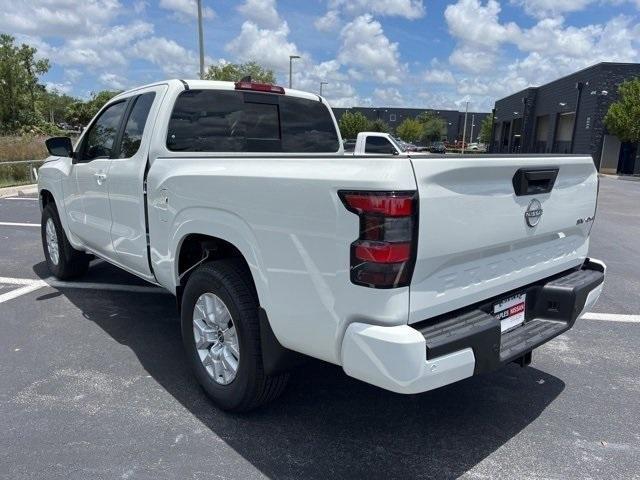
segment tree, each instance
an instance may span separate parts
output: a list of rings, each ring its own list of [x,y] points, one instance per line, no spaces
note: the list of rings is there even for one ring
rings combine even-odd
[[[480,128],[479,141],[484,144],[489,144],[491,140],[491,136],[493,124],[493,119],[491,115],[489,115],[484,118]]]
[[[227,63],[209,66],[204,76],[204,79],[211,80],[231,81],[236,82],[247,76],[251,77],[253,81],[260,83],[275,84],[276,80],[273,70],[264,68],[254,61],[240,64]]]
[[[397,134],[402,140],[413,143],[421,140],[424,134],[424,125],[415,119],[411,118],[407,118],[397,127],[396,132]]]
[[[115,91],[104,90],[99,92],[93,92],[90,99],[87,101],[81,101],[79,100],[69,105],[66,112],[67,121],[72,124],[78,126],[85,126],[108,101],[121,92]]]
[[[37,50],[23,43],[20,47],[15,45],[15,38],[9,35],[4,34],[0,36],[0,128],[4,131],[15,131],[25,126],[38,125],[44,122],[43,114],[37,108],[37,97],[45,88],[39,84],[39,77],[49,70],[49,63],[47,59],[36,59]]]
[[[339,121],[339,126],[341,134],[344,139],[352,139],[357,137],[357,134],[363,131],[369,131],[372,123],[360,112],[352,112],[346,111],[341,117]]]
[[[54,123],[54,124],[64,122],[69,123],[67,116],[70,106],[79,100],[56,90],[50,91],[44,90],[40,95],[38,101],[38,108],[49,122]]]
[[[384,133],[389,133],[392,131],[387,123],[380,119],[376,119],[370,123],[368,127],[369,131]]]
[[[618,137],[623,142],[640,143],[640,78],[635,78],[621,84],[619,88],[619,98],[616,102],[612,103],[604,119],[604,123],[610,133]]]
[[[416,117],[416,120],[423,125],[423,131],[422,140],[426,142],[426,143],[440,140],[447,134],[447,126],[446,121],[432,112],[423,112]]]

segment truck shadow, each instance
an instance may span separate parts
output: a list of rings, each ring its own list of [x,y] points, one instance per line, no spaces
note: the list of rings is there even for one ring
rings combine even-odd
[[[174,298],[168,295],[70,289],[60,288],[60,292],[82,311],[83,317],[97,325],[115,340],[133,351],[146,371],[182,405],[222,440],[269,478],[457,478],[502,446],[537,418],[564,389],[564,382],[534,367],[522,369],[512,364],[497,372],[477,377],[421,395],[403,396],[373,387],[346,376],[339,367],[313,360],[294,373],[288,388],[280,399],[250,414],[238,415],[224,413],[211,404],[192,376],[183,353]]]

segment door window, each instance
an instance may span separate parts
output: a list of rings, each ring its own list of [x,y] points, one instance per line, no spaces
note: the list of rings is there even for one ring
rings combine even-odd
[[[121,146],[118,158],[129,158],[135,155],[139,149],[146,122],[155,97],[155,92],[151,92],[138,96],[134,101],[134,105],[128,118],[122,139]]]
[[[112,154],[116,137],[125,110],[126,104],[124,100],[107,107],[100,115],[90,128],[86,135],[82,152],[81,161],[89,161],[100,158],[110,158]]]
[[[385,137],[368,136],[366,140],[365,149],[365,153],[370,154],[395,154],[395,149],[391,143]]]

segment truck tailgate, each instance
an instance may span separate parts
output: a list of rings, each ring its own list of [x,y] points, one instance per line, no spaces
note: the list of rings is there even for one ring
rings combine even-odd
[[[587,257],[589,233],[595,213],[597,192],[597,173],[591,157],[565,156],[474,156],[412,158],[419,195],[419,228],[417,258],[410,290],[410,306],[409,323],[414,323],[482,301],[580,265]],[[549,193],[543,193],[545,175],[557,169],[557,177]],[[518,178],[530,179],[532,193],[521,189],[521,182],[514,186],[514,177],[519,170]],[[535,172],[543,170],[541,183]]]

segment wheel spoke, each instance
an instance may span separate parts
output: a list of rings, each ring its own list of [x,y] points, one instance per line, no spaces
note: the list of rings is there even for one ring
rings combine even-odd
[[[221,356],[221,360],[224,365],[226,370],[234,373],[237,371],[238,363],[231,353],[228,346],[225,346],[223,352]]]
[[[238,371],[240,352],[238,336],[231,313],[225,303],[215,294],[209,292],[201,294],[195,303],[193,313],[193,325],[195,346],[199,353],[203,365],[216,383],[227,385],[235,379]]]
[[[216,341],[217,337],[216,333],[213,328],[209,327],[202,319],[194,319],[193,321],[194,335],[196,344],[196,348],[202,349],[210,345]]]

